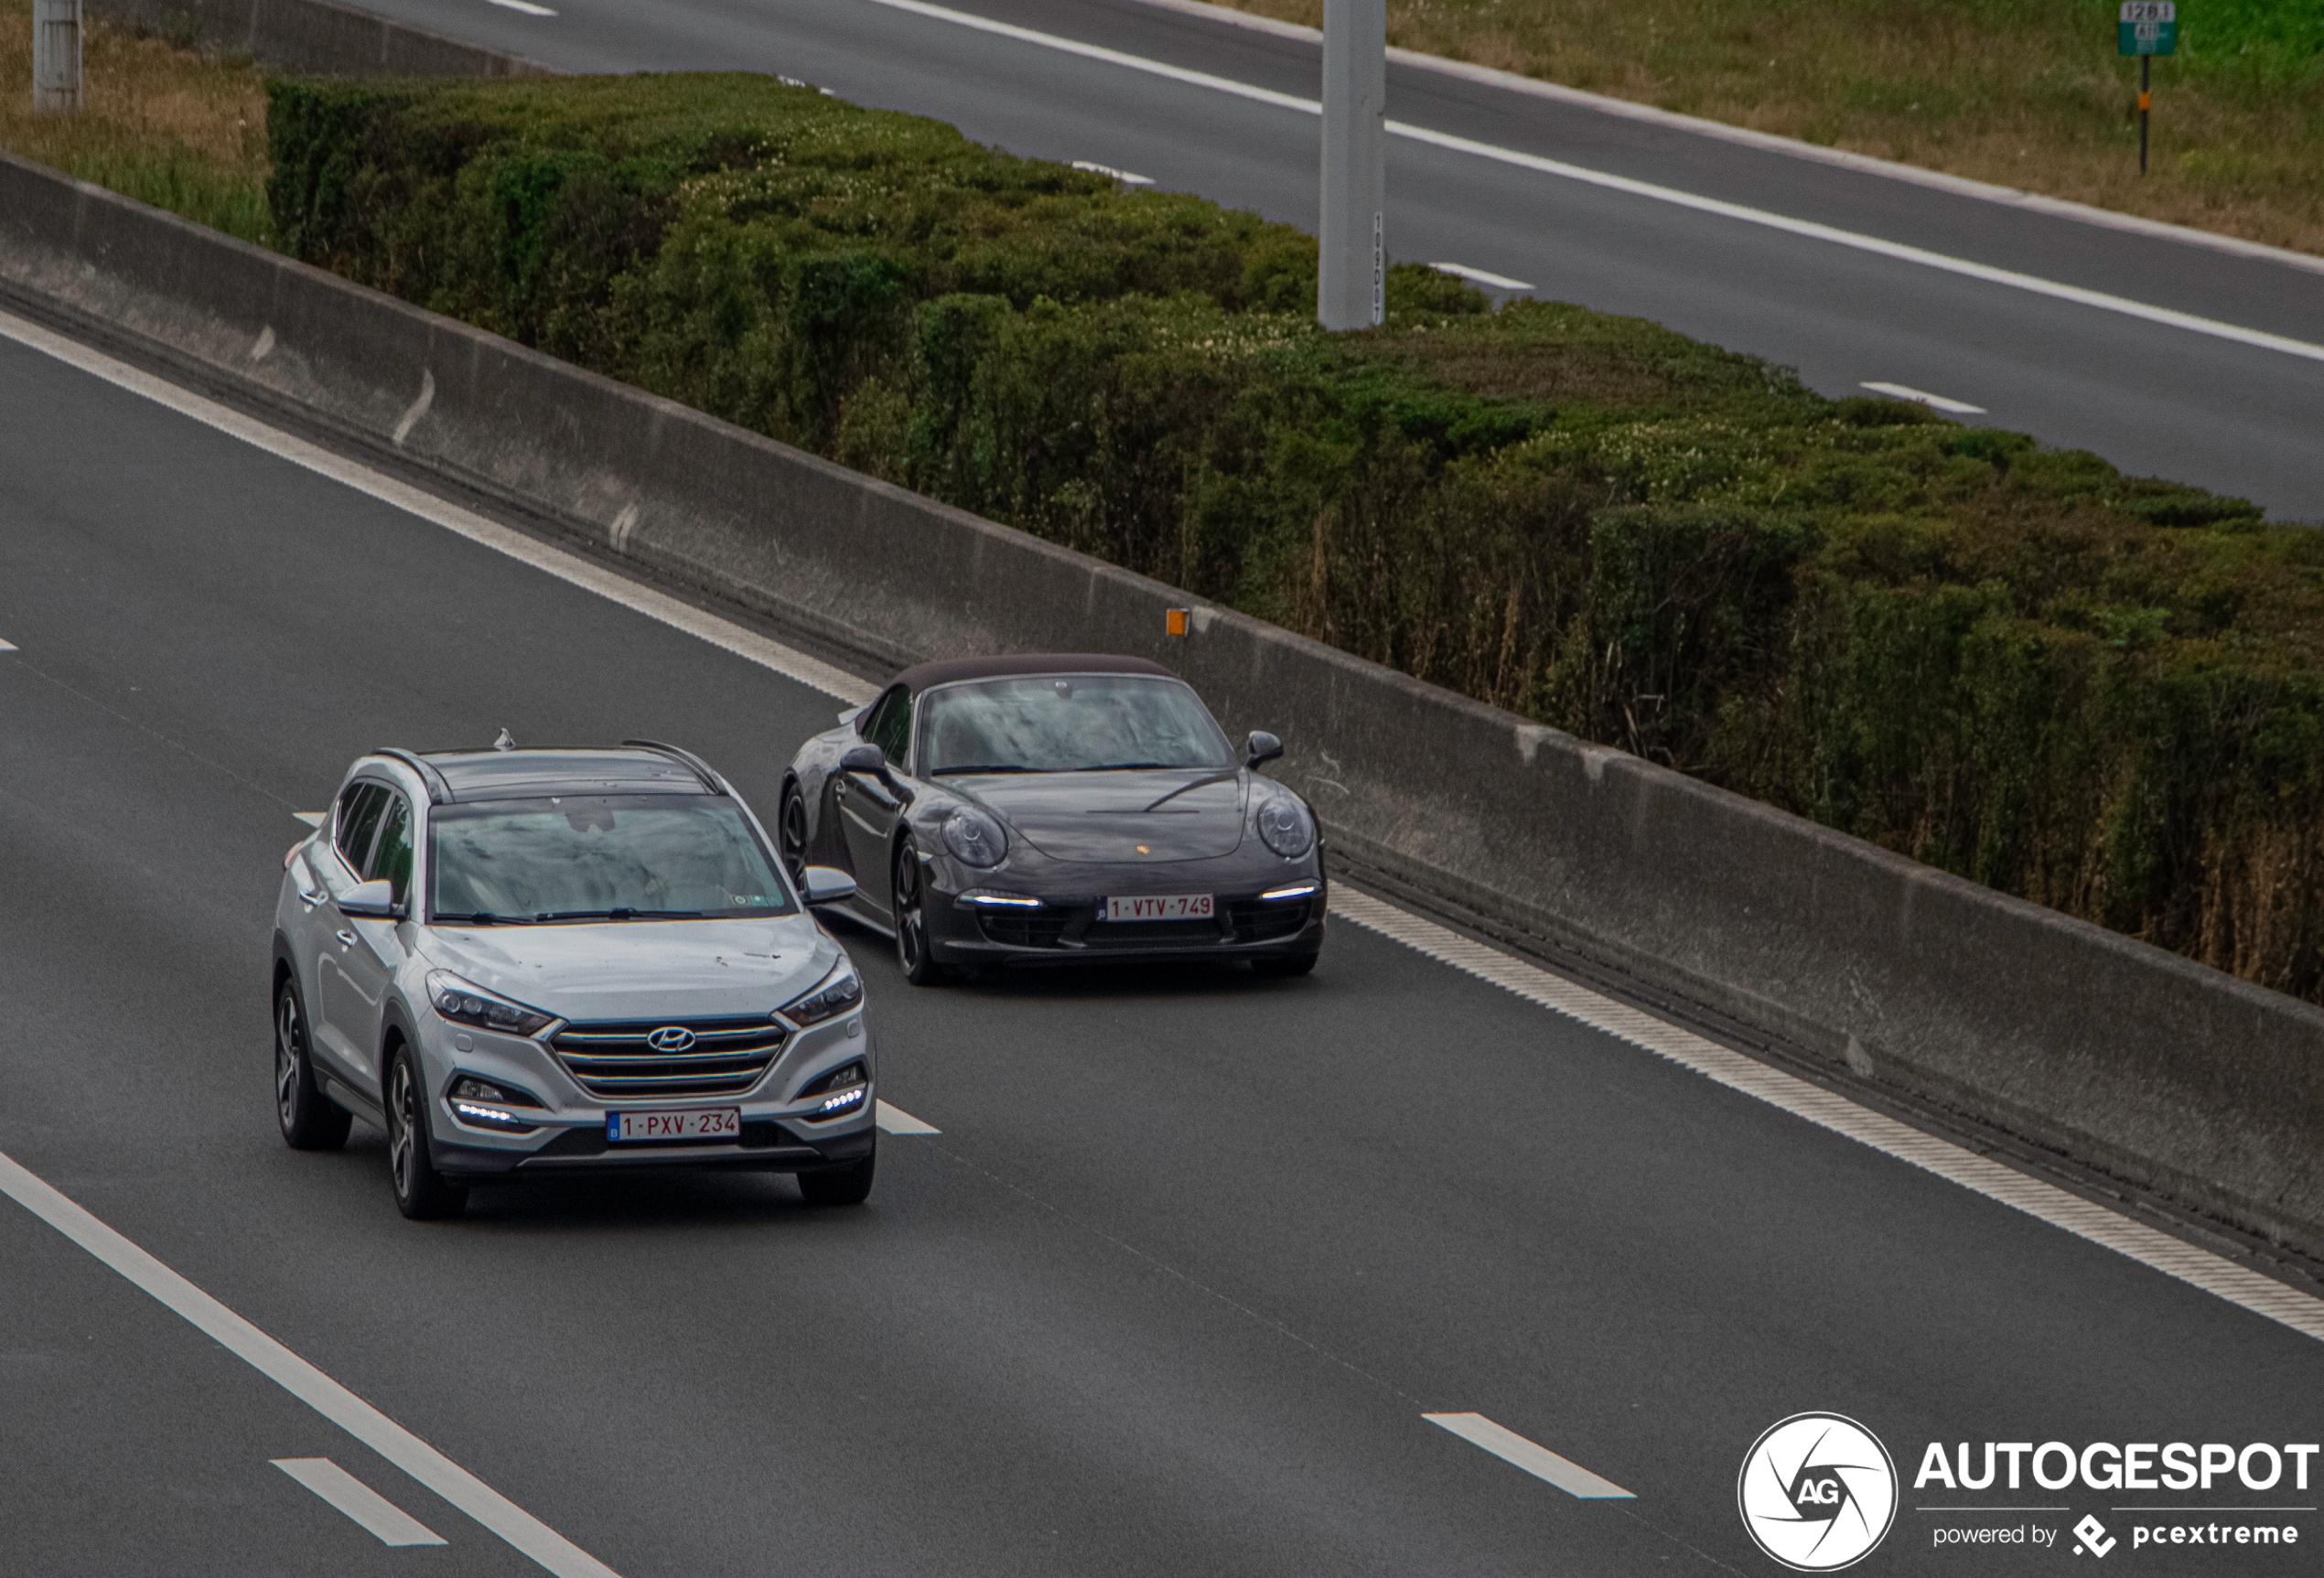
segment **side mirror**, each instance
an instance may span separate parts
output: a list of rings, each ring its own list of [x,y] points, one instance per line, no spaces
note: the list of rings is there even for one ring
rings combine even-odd
[[[404,918],[404,907],[395,900],[393,882],[383,878],[360,884],[337,899],[337,906],[342,915],[353,918],[399,920]]]
[[[1248,736],[1246,743],[1246,767],[1254,769],[1264,763],[1280,757],[1285,754],[1283,745],[1276,735],[1262,731],[1253,731]]]
[[[909,805],[914,798],[912,792],[895,778],[881,747],[872,743],[861,743],[844,751],[838,765],[842,772],[868,774],[876,778],[899,805]]]
[[[857,889],[854,878],[845,871],[828,866],[810,865],[804,869],[802,885],[809,906],[823,906],[844,901],[853,896]]]

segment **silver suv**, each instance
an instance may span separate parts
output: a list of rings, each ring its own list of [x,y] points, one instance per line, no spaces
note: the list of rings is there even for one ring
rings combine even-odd
[[[868,1197],[875,1168],[874,1062],[859,977],[847,954],[807,909],[853,895],[846,874],[812,867],[794,885],[754,815],[721,777],[686,751],[639,740],[617,749],[514,749],[505,735],[495,749],[426,754],[382,749],[355,762],[322,825],[287,853],[273,949],[274,1087],[283,1137],[296,1149],[336,1149],[358,1115],[387,1130],[395,1200],[406,1218],[457,1215],[471,1186],[573,1173],[683,1165],[792,1172],[811,1204],[855,1204]]]

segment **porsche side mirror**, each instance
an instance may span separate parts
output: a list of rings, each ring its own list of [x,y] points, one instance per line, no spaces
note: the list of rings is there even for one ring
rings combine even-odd
[[[401,920],[404,915],[404,907],[396,901],[392,882],[383,878],[360,884],[339,897],[336,903],[342,915],[353,918]]]
[[[1285,754],[1283,745],[1276,735],[1262,731],[1253,731],[1248,736],[1246,744],[1246,767],[1254,769],[1264,763],[1280,757]]]
[[[808,906],[822,906],[838,903],[852,897],[856,893],[856,884],[851,875],[845,871],[828,866],[810,865],[803,871],[802,883]]]
[[[843,772],[868,774],[876,778],[899,805],[909,805],[914,798],[913,793],[895,778],[882,749],[877,745],[866,742],[847,748],[840,757],[839,768]]]

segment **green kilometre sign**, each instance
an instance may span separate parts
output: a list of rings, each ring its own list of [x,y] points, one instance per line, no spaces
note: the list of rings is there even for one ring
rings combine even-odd
[[[2174,0],[2124,0],[2120,6],[2118,21],[2118,53],[2123,56],[2170,56],[2175,54],[2178,26]]]

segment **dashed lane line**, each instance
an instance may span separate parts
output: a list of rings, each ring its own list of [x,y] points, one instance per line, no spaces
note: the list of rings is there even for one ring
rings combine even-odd
[[[0,1193],[4,1193],[119,1274],[557,1578],[619,1578],[618,1574],[231,1309],[1,1152]]]
[[[1423,1414],[1423,1418],[1576,1497],[1587,1499],[1634,1499],[1634,1494],[1481,1415],[1474,1412],[1435,1412]]]
[[[2232,1261],[1880,1114],[1342,885],[1332,894],[1332,911],[1438,960],[1743,1091],[2323,1341],[2324,1304]],[[878,687],[802,653],[371,470],[10,315],[0,313],[0,338],[7,338],[615,602],[841,701],[862,704]]]
[[[1859,387],[1897,399],[1924,404],[1937,410],[1954,414],[1985,414],[1986,408],[1892,382],[1883,381],[1863,381]]]
[[[443,1545],[448,1542],[328,1457],[274,1459],[271,1463],[390,1547]]]
[[[1493,289],[1510,292],[1529,292],[1534,288],[1530,283],[1458,263],[1437,262],[1427,264],[1431,270]]]
[[[932,1135],[941,1133],[941,1130],[895,1108],[883,1100],[876,1099],[876,1124],[881,1131],[897,1135]]]
[[[2233,1261],[1949,1142],[1944,1141],[1369,896],[1340,886],[1331,893],[1330,912],[1559,1014],[1686,1067],[1695,1072],[2091,1241],[2319,1340],[2324,1340],[2324,1303]]]

